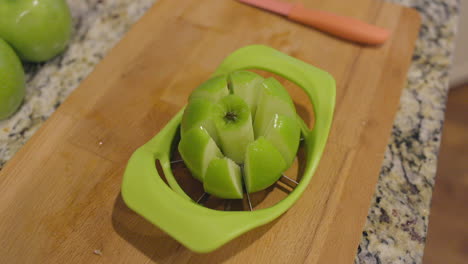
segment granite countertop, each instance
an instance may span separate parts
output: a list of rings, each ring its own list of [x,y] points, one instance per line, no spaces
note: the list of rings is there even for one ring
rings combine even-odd
[[[448,90],[448,73],[451,62],[458,15],[459,0],[392,0],[393,2],[416,8],[421,13],[423,21],[409,73],[406,87],[403,91],[391,138],[387,148],[378,183],[355,260],[356,263],[421,263],[427,232],[430,205],[435,178],[437,160]],[[74,36],[66,53],[44,64],[26,64],[27,88],[25,101],[19,112],[8,120],[0,122],[0,168],[6,163],[92,70],[112,46],[116,44],[129,28],[156,0],[88,0],[76,1],[68,0],[74,20]]]

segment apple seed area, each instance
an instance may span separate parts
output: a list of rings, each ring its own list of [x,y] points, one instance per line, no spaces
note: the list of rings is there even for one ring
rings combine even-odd
[[[235,112],[231,111],[230,111],[226,113],[224,119],[226,122],[227,123],[235,123],[237,120],[237,114]]]

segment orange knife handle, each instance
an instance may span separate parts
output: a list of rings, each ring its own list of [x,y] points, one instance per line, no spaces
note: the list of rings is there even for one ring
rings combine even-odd
[[[303,24],[311,26],[322,31],[341,38],[355,42],[373,45],[384,43],[390,36],[390,32],[386,29],[375,26],[353,18],[342,16],[319,10],[307,9],[300,4],[296,4],[292,8],[288,16],[288,18]]]

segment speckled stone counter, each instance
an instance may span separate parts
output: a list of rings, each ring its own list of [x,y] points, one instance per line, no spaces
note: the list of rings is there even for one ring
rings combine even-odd
[[[402,94],[400,108],[394,124],[392,134],[385,156],[376,190],[363,232],[362,240],[357,250],[355,263],[421,263],[427,231],[429,211],[435,177],[437,156],[440,143],[448,85],[448,74],[458,18],[458,0],[393,0],[393,2],[416,8],[422,14],[423,22],[409,74],[407,85]],[[0,168],[16,153],[43,123],[93,69],[111,47],[115,45],[129,28],[157,0],[86,0],[76,1],[68,0],[74,19],[75,31],[70,46],[66,53],[44,64],[33,64],[25,65],[27,76],[27,89],[25,101],[19,112],[8,120],[0,122]]]

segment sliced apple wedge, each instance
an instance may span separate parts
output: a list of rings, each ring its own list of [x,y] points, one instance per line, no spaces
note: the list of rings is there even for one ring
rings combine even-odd
[[[286,164],[280,152],[275,148],[273,144],[263,137],[260,137],[248,146],[245,157],[244,168],[244,181],[247,191],[250,193],[262,190],[268,187],[274,183],[279,179],[286,168]]]
[[[212,160],[216,158],[222,158],[223,155],[213,139],[209,135],[207,131],[202,127],[195,127],[190,130],[184,134],[179,144],[178,149],[186,165],[192,173],[195,178],[201,181],[203,181],[207,167]]]
[[[229,82],[232,90],[234,94],[239,96],[244,99],[251,111],[252,117],[256,116],[255,115],[257,105],[258,97],[261,91],[262,91],[261,84],[264,79],[263,77],[259,75],[252,72],[246,71],[238,71],[230,74],[229,77]]]
[[[268,94],[272,96],[274,96],[286,102],[292,107],[294,108],[294,104],[288,92],[281,83],[274,78],[270,77],[270,78],[265,79],[262,84],[263,88],[263,94]]]
[[[190,101],[185,110],[181,123],[181,130],[182,138],[186,132],[197,126],[201,126],[205,128],[214,141],[219,145],[219,138],[217,134],[216,128],[214,124],[212,119],[213,115],[213,111],[215,104],[210,100],[202,98],[195,98]]]
[[[213,102],[217,102],[221,98],[229,94],[230,94],[228,87],[227,79],[227,75],[221,75],[210,79],[199,86],[192,92],[189,98],[189,102],[190,101],[197,98],[202,98],[210,100]]]
[[[235,162],[230,159],[225,157],[226,158],[216,158],[211,161],[207,168],[205,177],[203,182],[203,186],[205,191],[220,198],[229,199],[242,199],[243,195],[242,186],[242,177],[240,168]]]
[[[255,138],[265,135],[266,130],[268,126],[271,122],[275,114],[279,114],[293,118],[296,116],[295,108],[291,98],[286,90],[275,78],[269,78],[264,80],[262,84],[263,88],[258,103],[254,120],[254,130]]]
[[[269,125],[266,130],[265,134],[265,138],[275,146],[282,155],[286,163],[286,167],[290,167],[294,160],[299,146],[300,138],[300,128],[298,123],[296,119],[298,117],[292,117],[283,115],[275,114]]]
[[[215,124],[220,141],[220,146],[223,153],[232,160],[239,164],[243,163],[246,149],[249,144],[254,140],[254,135],[253,131],[251,114],[248,106],[243,99],[236,95],[232,94],[224,97],[217,103],[215,107],[213,120]]]

